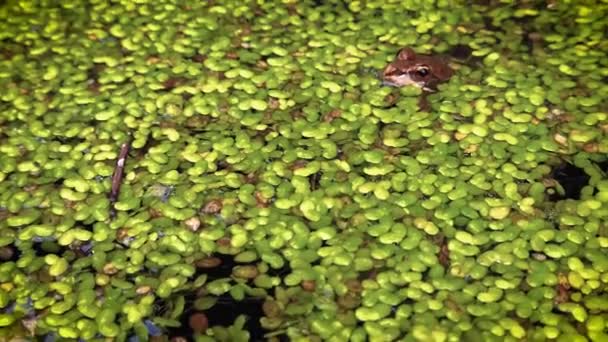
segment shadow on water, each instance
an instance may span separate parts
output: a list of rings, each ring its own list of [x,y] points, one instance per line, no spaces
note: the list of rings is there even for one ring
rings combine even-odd
[[[201,311],[194,308],[193,304],[197,298],[197,293],[190,293],[186,295],[186,306],[183,313],[178,319],[181,324],[180,327],[166,329],[166,335],[171,339],[179,337],[183,341],[194,341],[193,335],[194,331],[190,325],[190,317],[197,312],[202,312],[207,316],[209,328],[217,325],[227,327],[233,324],[237,317],[243,315],[247,318],[243,329],[249,332],[250,336],[249,341],[266,341],[264,335],[270,332],[261,327],[260,318],[265,316],[262,308],[265,298],[261,297],[246,297],[242,300],[238,301],[231,297],[229,293],[216,297],[217,301],[211,308]],[[241,264],[235,262],[233,256],[219,253],[212,256],[220,261],[217,266],[211,268],[199,270],[198,274],[207,274],[208,278],[207,282],[218,279],[231,277],[233,267]],[[267,274],[271,276],[277,276],[281,277],[291,272],[287,264],[279,269],[269,269]],[[286,336],[277,336],[278,341],[287,341]],[[274,290],[270,289],[268,294],[272,297]]]
[[[584,170],[569,163],[564,163],[554,168],[551,173],[553,179],[559,183],[564,190],[563,195],[556,192],[549,195],[549,199],[552,201],[556,201],[564,199],[572,199],[576,200],[580,199],[582,188],[588,184],[590,176],[586,174]]]

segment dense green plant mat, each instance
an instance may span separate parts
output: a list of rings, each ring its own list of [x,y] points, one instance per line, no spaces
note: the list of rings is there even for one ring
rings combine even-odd
[[[608,123],[608,3],[604,1],[224,1],[25,1],[6,0],[0,8],[0,336],[87,340],[159,340],[188,335],[199,341],[241,341],[283,337],[295,341],[492,341],[606,341],[608,328],[608,180],[605,173]],[[419,87],[387,88],[376,76],[404,45],[420,53],[452,55],[453,76],[428,97],[428,111],[418,108]],[[114,220],[108,195],[121,144],[131,144]],[[564,169],[579,170],[582,190],[568,191],[575,180],[556,177]],[[217,306],[234,301],[232,321],[224,323]],[[236,315],[253,304],[261,315]]]

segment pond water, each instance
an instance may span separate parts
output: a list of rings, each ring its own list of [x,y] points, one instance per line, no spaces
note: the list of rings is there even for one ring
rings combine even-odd
[[[517,341],[607,341],[608,229],[607,133],[608,129],[608,4],[604,1],[336,1],[181,1],[0,1],[0,337],[9,341]]]

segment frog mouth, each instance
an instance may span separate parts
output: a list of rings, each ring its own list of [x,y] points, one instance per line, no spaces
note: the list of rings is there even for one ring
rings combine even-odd
[[[384,85],[400,87],[400,86],[411,85],[418,85],[417,82],[413,81],[409,74],[405,73],[404,74],[396,75],[384,75],[383,79],[383,83]]]
[[[425,83],[420,81],[416,81],[411,77],[409,73],[406,73],[398,75],[384,75],[382,78],[382,84],[386,86],[399,87],[409,85],[413,85],[426,90]]]

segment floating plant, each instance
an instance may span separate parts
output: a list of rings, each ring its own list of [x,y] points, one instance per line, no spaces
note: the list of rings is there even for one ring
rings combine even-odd
[[[607,5],[569,1],[523,2],[373,1],[286,1],[203,1],[44,2],[6,1],[0,5],[0,245],[0,337],[9,339],[152,341],[245,341],[250,340],[337,341],[396,340],[419,341],[590,341],[607,340],[608,231],[607,134],[608,130]]]

